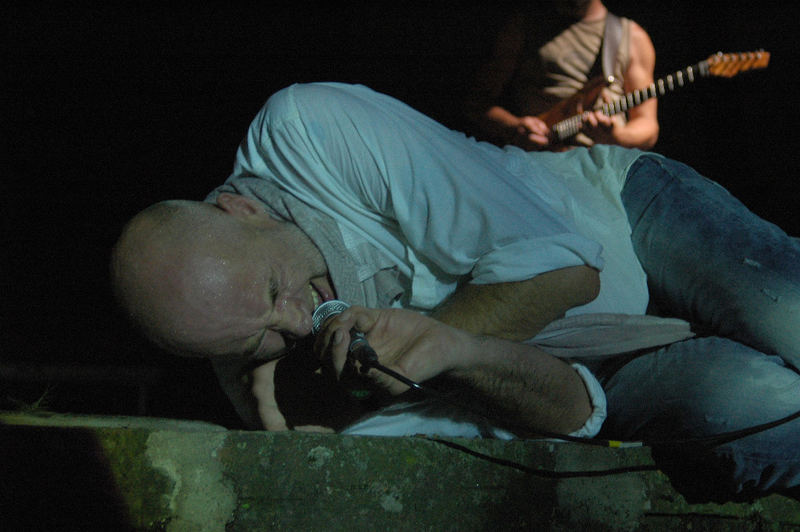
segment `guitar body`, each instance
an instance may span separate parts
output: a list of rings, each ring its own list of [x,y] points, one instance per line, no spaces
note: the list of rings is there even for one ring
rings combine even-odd
[[[538,116],[550,129],[554,125],[571,117],[582,114],[584,111],[593,109],[602,91],[607,85],[606,80],[601,76],[591,80],[580,90],[571,96],[562,100],[552,108]]]

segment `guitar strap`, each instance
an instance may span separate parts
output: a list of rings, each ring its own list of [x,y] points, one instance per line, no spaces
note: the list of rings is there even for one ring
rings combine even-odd
[[[603,78],[608,81],[610,77],[613,77],[614,67],[619,46],[622,36],[622,26],[621,19],[608,11],[606,18],[603,41],[601,48]]]

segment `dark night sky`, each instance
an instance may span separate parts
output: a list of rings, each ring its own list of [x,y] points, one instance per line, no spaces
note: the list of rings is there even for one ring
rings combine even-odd
[[[234,7],[211,1],[201,7],[179,4],[143,7],[130,3],[69,4],[29,2],[3,8],[5,170],[3,178],[3,303],[1,360],[14,362],[139,365],[162,368],[170,383],[153,396],[153,414],[224,420],[227,411],[212,412],[220,396],[204,362],[163,356],[134,334],[116,312],[107,287],[107,253],[124,221],[151,202],[176,197],[199,199],[228,175],[236,148],[250,120],[271,93],[293,82],[320,81],[360,82],[393,95],[453,127],[459,127],[457,102],[502,10],[470,2],[461,7],[384,7],[379,3],[320,8],[295,2],[282,7]],[[791,2],[607,1],[609,7],[638,21],[650,34],[658,51],[657,78],[719,51],[769,50],[773,56],[769,69],[728,79],[703,80],[663,99],[658,105],[663,131],[655,150],[688,163],[725,185],[754,210],[794,234],[800,234],[795,208],[799,194],[795,127],[800,116],[793,94],[798,66],[796,27],[800,9]],[[130,404],[63,384],[54,388],[53,408],[91,412],[130,413]],[[38,394],[0,381],[0,396]]]

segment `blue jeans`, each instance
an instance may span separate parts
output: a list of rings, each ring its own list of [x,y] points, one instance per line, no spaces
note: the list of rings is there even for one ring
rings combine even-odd
[[[597,372],[608,396],[609,415],[601,435],[618,439],[660,440],[701,437],[736,430],[778,419],[800,410],[800,327],[800,242],[754,214],[721,187],[681,163],[646,154],[631,167],[622,197],[632,229],[633,246],[646,272],[654,310],[659,314],[682,318],[692,323],[700,336],[621,361],[611,362]],[[732,493],[749,493],[800,486],[800,418],[786,424],[712,448],[708,454],[691,445],[669,455],[686,465],[694,458],[706,468],[704,477],[716,479],[717,488]],[[690,465],[688,478],[700,481],[701,472]]]

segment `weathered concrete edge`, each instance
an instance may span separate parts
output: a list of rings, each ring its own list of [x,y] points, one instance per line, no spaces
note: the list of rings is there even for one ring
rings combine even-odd
[[[467,449],[513,463],[503,466],[424,438],[376,438],[323,434],[226,431],[223,427],[202,423],[146,418],[13,414],[0,414],[0,422],[8,427],[46,427],[44,434],[68,430],[90,431],[103,449],[121,494],[125,498],[134,527],[139,530],[254,530],[280,527],[287,530],[340,529],[367,529],[381,524],[397,530],[398,520],[409,523],[409,528],[477,530],[491,522],[517,528],[548,523],[554,528],[581,523],[611,530],[640,529],[697,515],[729,521],[741,529],[800,527],[800,503],[784,497],[769,496],[748,504],[689,504],[673,490],[666,476],[654,469],[603,476],[551,479],[519,471],[513,464],[557,472],[622,469],[632,466],[653,466],[649,449],[610,449],[541,441],[449,440]]]

